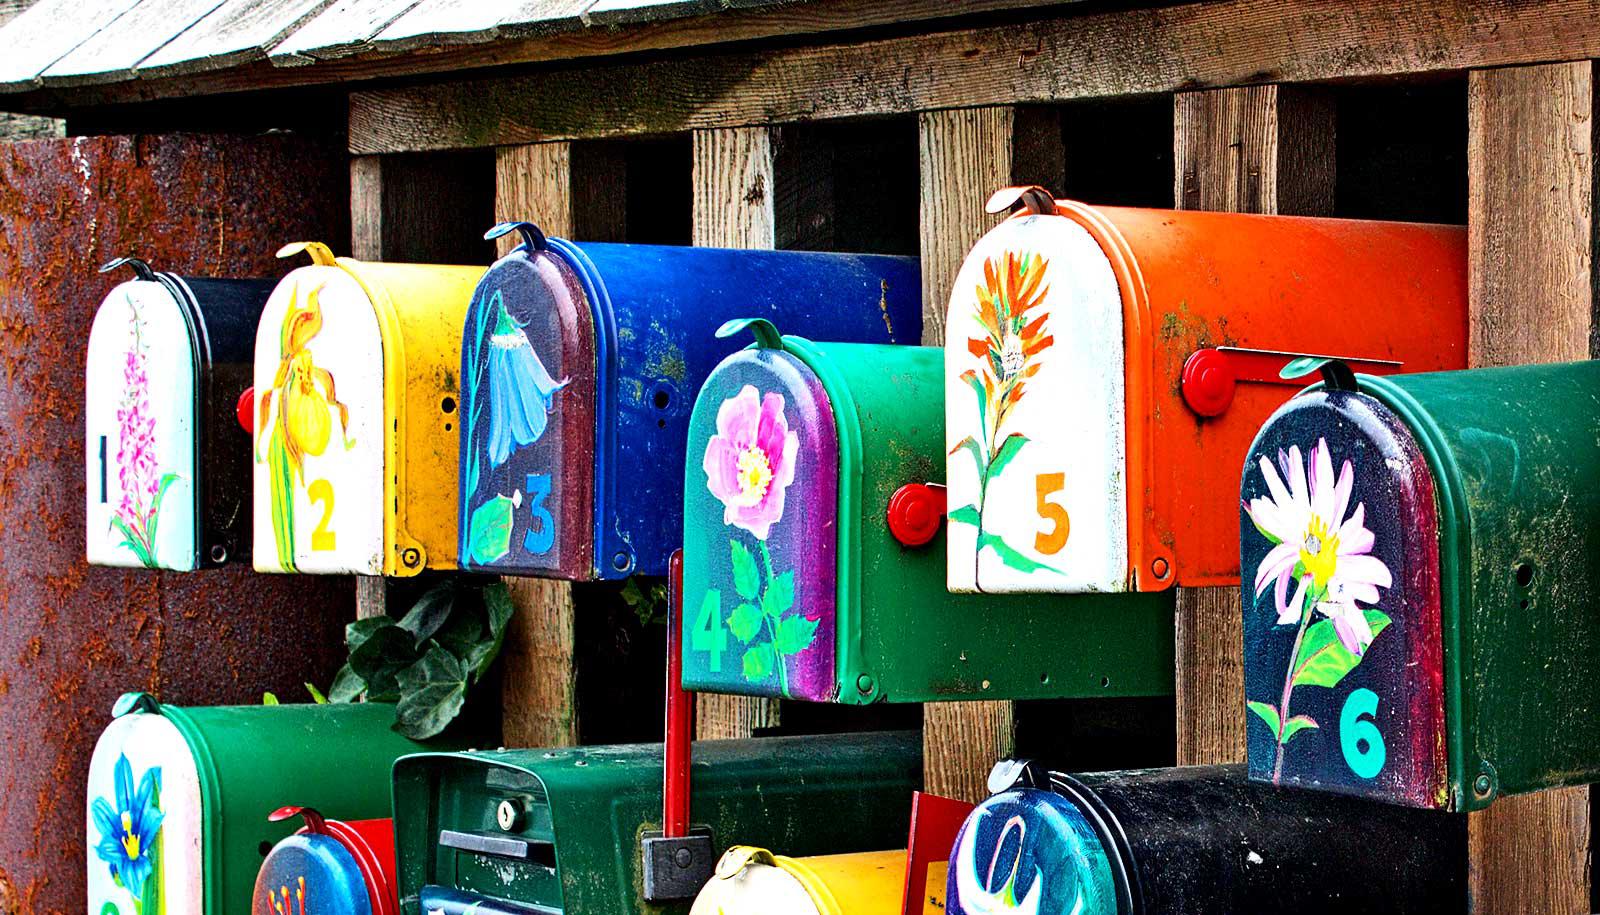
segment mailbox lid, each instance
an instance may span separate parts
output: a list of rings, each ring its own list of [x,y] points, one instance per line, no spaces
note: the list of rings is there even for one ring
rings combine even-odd
[[[835,414],[821,378],[796,354],[768,345],[737,351],[714,370],[701,389],[689,427],[690,459],[685,463],[684,687],[828,702],[838,696],[841,629],[838,607],[840,443]]]
[[[95,314],[87,347],[85,390],[86,548],[90,564],[190,571],[199,567],[200,545],[197,452],[200,413],[197,329],[191,312],[172,287],[154,278],[125,282],[112,289]]]
[[[1297,396],[1273,414],[1250,448],[1241,481],[1241,513],[1245,663],[1249,771],[1252,778],[1346,793],[1418,807],[1449,806],[1438,531],[1451,517],[1437,511],[1435,475],[1405,420],[1375,397],[1356,391],[1319,389]]]
[[[947,879],[946,911],[954,915],[976,915],[1011,909],[1038,912],[1073,912],[1085,915],[1115,915],[1132,911],[1132,907],[1118,902],[1128,898],[1127,879],[1115,857],[1111,838],[1103,834],[1103,818],[1055,792],[1036,788],[1015,788],[993,795],[974,809],[962,826],[952,850]]]
[[[1087,228],[1062,216],[1034,214],[1006,220],[980,239],[963,262],[952,289],[945,354],[945,414],[949,510],[948,585],[951,592],[1113,592],[1129,590],[1126,424],[1123,302],[1110,260]]]
[[[567,261],[550,249],[540,233],[492,265],[474,290],[465,320],[461,361],[459,549],[461,568],[582,580],[593,577],[596,374],[596,324],[580,278]]]

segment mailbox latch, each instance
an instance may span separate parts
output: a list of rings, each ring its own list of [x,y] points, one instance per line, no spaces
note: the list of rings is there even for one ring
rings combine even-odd
[[[642,849],[644,896],[646,901],[652,903],[694,898],[712,877],[715,864],[712,834],[709,829],[698,828],[681,837],[667,837],[658,831],[644,832],[641,841]]]

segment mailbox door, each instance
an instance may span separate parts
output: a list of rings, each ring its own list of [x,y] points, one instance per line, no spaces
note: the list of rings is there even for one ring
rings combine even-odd
[[[354,857],[333,836],[298,834],[285,839],[274,846],[263,862],[256,880],[251,910],[252,915],[284,915],[304,911],[327,915],[373,915],[367,885]]]
[[[320,265],[296,269],[277,286],[263,311],[255,349],[256,429],[254,439],[254,565],[257,571],[383,574],[385,551],[385,428],[390,407],[385,398],[383,348],[376,311],[361,285],[342,268]]]
[[[945,364],[948,503],[948,588],[954,592],[1110,592],[1129,588],[1123,306],[1110,262],[1086,229],[1058,215],[1031,215],[1005,221],[978,241],[957,274],[949,310]]]
[[[953,849],[947,874],[946,911],[952,915],[985,915],[1007,910],[1095,915],[1118,915],[1129,910],[1118,903],[1127,894],[1125,879],[1120,883],[1105,841],[1085,811],[1066,798],[1044,789],[1023,788],[1004,791],[981,803],[965,820]]]
[[[159,282],[138,279],[115,286],[97,311],[90,333],[86,365],[85,446],[87,517],[87,560],[93,564],[191,571],[197,567],[198,553],[196,504],[196,389],[198,373],[191,320],[168,288]]]
[[[836,600],[839,524],[839,442],[833,410],[820,378],[795,355],[774,347],[740,350],[716,368],[701,389],[691,420],[685,475],[684,676],[685,688],[825,701],[838,697]]]
[[[129,714],[111,721],[97,744],[89,766],[86,832],[88,898],[85,911],[102,915],[148,912],[205,913],[203,887],[216,864],[203,857],[201,841],[205,818],[213,813],[203,808],[200,777],[191,748],[176,725],[158,714]]]
[[[1442,657],[1438,531],[1434,476],[1412,432],[1396,413],[1367,393],[1321,390],[1301,395],[1279,409],[1262,428],[1248,454],[1241,481],[1244,655],[1250,777],[1256,779],[1352,794],[1419,807],[1449,807]]]
[[[547,250],[531,251],[524,245],[492,266],[474,292],[463,335],[461,371],[460,564],[465,569],[581,580],[592,578],[596,353],[594,325],[579,278],[566,261]]]

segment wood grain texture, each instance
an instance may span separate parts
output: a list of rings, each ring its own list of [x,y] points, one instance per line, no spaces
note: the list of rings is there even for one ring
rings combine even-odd
[[[774,249],[776,238],[774,210],[774,146],[769,128],[740,129],[695,131],[692,140],[692,237],[694,245],[731,248]],[[779,704],[777,699],[696,693],[696,734],[699,739],[723,739],[748,737],[760,729],[774,727],[779,723]]]
[[[477,145],[778,123],[938,109],[1182,91],[1213,87],[1390,75],[1600,55],[1600,0],[1532,0],[1486,4],[1452,0],[1219,0],[1157,9],[1126,10],[830,46],[713,53],[689,59],[662,59],[578,72],[559,67],[531,75],[352,93],[349,141],[353,152]]]
[[[140,0],[116,0],[112,2],[85,3],[80,0],[40,0],[13,17],[0,30],[0,47],[4,47],[5,53],[0,55],[0,91],[37,85],[41,73],[137,4]]]
[[[1335,118],[1333,101],[1315,89],[1263,86],[1178,93],[1174,98],[1174,198],[1180,209],[1329,216],[1334,208],[1335,168],[1334,158]],[[1235,587],[1177,589],[1175,628],[1177,764],[1192,765],[1243,762],[1246,756],[1241,592]]]
[[[986,213],[983,207],[993,191],[1012,182],[1012,148],[1015,113],[1011,107],[927,112],[919,115],[920,223],[923,300],[923,345],[943,345],[952,282],[973,243],[1001,218]],[[977,803],[987,796],[986,778],[995,761],[1011,754],[1015,746],[1015,709],[1010,701],[964,701],[924,705],[924,781],[927,792]]]
[[[1474,72],[1469,75],[1469,364],[1478,366],[1571,360],[1590,357],[1595,330],[1594,234],[1595,124],[1594,63],[1584,62]],[[1590,788],[1576,787],[1496,800],[1490,809],[1469,815],[1470,889],[1476,912],[1576,914],[1590,911]]]
[[[297,30],[328,4],[329,0],[224,0],[214,10],[138,64],[137,71],[141,79],[170,77],[267,59],[268,51]]]
[[[575,224],[572,187],[572,143],[554,142],[496,149],[495,185],[496,189],[496,220],[533,222],[547,233],[560,236],[571,235]],[[503,256],[522,242],[515,233],[497,240],[498,255]]]
[[[44,71],[43,76],[62,86],[98,80],[105,81],[133,78],[135,66],[219,6],[220,0],[144,0],[102,28]]]

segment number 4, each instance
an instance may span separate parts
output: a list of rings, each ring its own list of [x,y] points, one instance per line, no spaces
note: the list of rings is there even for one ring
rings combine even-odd
[[[708,589],[689,633],[691,650],[709,652],[709,672],[714,673],[721,672],[721,656],[726,649],[728,634],[722,623],[720,591],[716,589]]]

